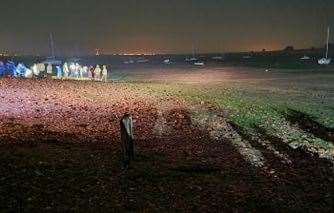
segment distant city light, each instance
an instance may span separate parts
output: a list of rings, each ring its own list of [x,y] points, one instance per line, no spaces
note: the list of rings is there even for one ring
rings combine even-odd
[[[95,54],[96,56],[100,56],[100,49],[96,48],[95,50]]]
[[[136,56],[140,55],[147,56],[154,56],[158,54],[154,53],[143,53],[138,52],[134,53],[122,53],[116,54],[114,55],[129,56]]]

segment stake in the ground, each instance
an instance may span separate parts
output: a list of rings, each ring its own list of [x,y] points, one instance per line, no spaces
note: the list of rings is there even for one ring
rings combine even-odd
[[[133,129],[133,123],[132,116],[128,114],[125,114],[122,118],[120,122],[121,132],[121,139],[122,155],[122,159],[123,167],[126,168],[129,166],[131,161],[134,160],[134,145],[133,140],[134,142]]]

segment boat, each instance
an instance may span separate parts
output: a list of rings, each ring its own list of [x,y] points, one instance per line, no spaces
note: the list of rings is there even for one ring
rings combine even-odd
[[[330,31],[330,27],[328,27],[327,30],[327,37],[326,46],[326,50],[325,57],[318,60],[318,64],[321,65],[329,65],[331,63],[331,59],[329,57],[328,59],[329,45],[329,41]]]
[[[198,61],[198,59],[193,55],[192,57],[188,58],[187,57],[185,61],[190,62]]]
[[[197,61],[199,62],[195,62],[194,65],[197,66],[204,66],[205,65],[204,62],[203,62]]]
[[[206,64],[202,61],[201,61],[197,58],[196,57],[196,52],[194,44],[193,46],[193,50],[192,57],[188,60],[192,63],[194,64],[192,65],[199,66],[203,66]]]
[[[125,64],[134,64],[135,63],[134,60],[130,59],[129,60],[122,62]]]
[[[193,62],[199,60],[195,57],[190,57],[192,58],[186,58],[185,61],[188,62]]]
[[[329,58],[322,58],[318,60],[318,64],[323,65],[329,65],[331,63],[331,59]]]
[[[135,61],[138,63],[145,63],[149,62],[149,60],[145,58],[139,58]]]
[[[170,59],[165,59],[163,62],[163,63],[168,65],[172,63]]]
[[[44,64],[57,65],[62,65],[62,61],[60,60],[58,60],[54,57],[49,57],[40,63]]]
[[[249,55],[246,55],[241,58],[246,59],[251,59],[253,57]]]
[[[299,59],[301,60],[305,60],[303,61],[308,60],[312,59],[308,56],[304,55],[304,56]]]
[[[44,64],[57,65],[62,65],[62,60],[56,59],[55,53],[54,42],[52,33],[50,33],[49,38],[51,54],[51,56],[47,57],[44,61],[40,62]]]
[[[186,60],[184,61],[189,62],[195,62],[199,60],[196,58],[196,53],[194,43],[192,46],[192,56],[190,58],[186,58]]]
[[[81,60],[82,59],[77,57],[73,57],[67,60],[70,62],[73,63],[79,63]]]
[[[223,57],[221,56],[213,56],[212,58],[213,60],[217,60],[218,61],[223,60]]]

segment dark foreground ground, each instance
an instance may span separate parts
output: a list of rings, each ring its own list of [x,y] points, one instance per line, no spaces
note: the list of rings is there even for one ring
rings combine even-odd
[[[137,141],[137,152],[136,161],[127,172],[120,169],[120,151],[116,142],[112,143],[106,141],[99,144],[80,144],[71,141],[71,136],[64,136],[24,127],[20,127],[22,131],[28,131],[39,136],[33,141],[12,145],[2,145],[0,152],[0,202],[2,211],[21,211],[26,212],[47,211],[146,211],[146,210],[215,212],[226,211],[268,211],[272,212],[291,211],[332,212],[333,192],[333,172],[331,163],[316,156],[312,156],[302,150],[293,150],[282,145],[276,144],[290,155],[292,163],[288,165],[282,165],[280,161],[269,153],[266,153],[271,166],[275,168],[275,172],[268,173],[260,169],[256,169],[241,156],[238,151],[227,141],[214,141],[209,139],[207,133],[191,127],[189,133],[168,139],[154,138],[150,140]]]
[[[223,210],[254,211],[290,211],[331,212],[333,181],[330,163],[311,156],[301,151],[293,152],[293,166],[277,168],[277,173],[269,175],[259,170],[255,169],[240,156],[235,148],[223,141],[214,142],[206,139],[204,132],[204,138],[196,140],[199,147],[191,152],[185,147],[180,147],[178,143],[187,142],[190,138],[179,139],[175,141],[161,140],[143,141],[138,147],[138,153],[136,161],[128,171],[121,171],[119,164],[119,153],[114,144],[92,145],[81,145],[63,142],[59,143],[52,141],[39,141],[35,143],[6,146],[1,146],[1,183],[1,211],[67,211],[71,210],[76,211],[133,211],[158,210],[207,211],[218,212]],[[161,146],[174,146],[160,151],[153,151]],[[175,149],[181,153],[169,155]],[[270,161],[274,164],[277,159],[271,157]],[[200,148],[205,145],[205,152]]]
[[[208,212],[235,211],[246,212],[250,211],[283,212],[289,211],[324,212],[333,212],[333,162],[328,158],[324,158],[302,146],[294,148],[281,138],[260,127],[256,128],[256,137],[230,117],[228,111],[206,102],[196,105],[163,89],[164,96],[154,96],[149,83],[117,83],[109,84],[89,82],[1,79],[0,84],[0,212],[37,212],[44,211],[57,212],[78,211],[82,212],[137,211],[167,211]],[[121,169],[118,121],[125,112],[131,113],[135,119],[136,156],[135,161],[127,171]],[[307,137],[322,137],[328,145],[333,143],[333,129],[323,127],[309,119],[298,131],[304,132],[310,130]],[[299,115],[289,114],[288,122],[300,124],[299,120],[308,118]],[[199,76],[186,75],[192,80],[196,80]],[[228,130],[220,135],[221,129]],[[200,122],[198,116],[205,121]]]

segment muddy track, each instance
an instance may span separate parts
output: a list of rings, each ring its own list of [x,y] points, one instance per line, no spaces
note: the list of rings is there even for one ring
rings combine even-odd
[[[19,126],[24,134],[32,132],[41,136],[35,139],[42,141],[31,146],[27,146],[8,144],[0,149],[9,159],[3,158],[0,169],[6,178],[2,183],[14,183],[18,181],[21,186],[19,189],[7,184],[2,193],[20,197],[4,197],[2,202],[7,205],[14,202],[21,202],[22,207],[27,207],[30,192],[41,200],[36,203],[53,207],[50,201],[71,205],[67,199],[74,203],[79,201],[73,198],[79,196],[80,200],[88,200],[90,196],[102,203],[106,198],[110,203],[103,203],[104,207],[114,205],[115,200],[128,210],[137,210],[149,206],[152,199],[161,208],[167,210],[172,205],[184,210],[191,204],[193,210],[204,210],[208,204],[213,211],[234,209],[263,210],[269,211],[278,206],[282,209],[288,210],[309,208],[313,210],[328,210],[331,202],[331,176],[327,162],[308,155],[302,155],[298,158],[293,156],[293,165],[282,164],[279,159],[264,146],[235,124],[231,124],[242,137],[262,152],[270,166],[274,169],[280,179],[275,179],[263,172],[261,168],[254,168],[229,141],[212,139],[206,129],[195,127],[189,120],[189,111],[181,109],[174,109],[164,114],[170,116],[167,120],[167,124],[175,128],[166,137],[158,138],[148,138],[138,143],[138,148],[141,154],[133,169],[127,174],[122,174],[117,167],[117,156],[119,151],[116,144],[103,144],[97,148],[95,143],[81,145],[74,141],[73,145],[53,142],[48,145],[47,137],[67,137],[71,141],[71,135],[62,135],[42,129],[42,126]],[[59,196],[63,192],[53,191],[50,195],[43,192],[46,186],[69,193],[69,197],[65,199]],[[286,148],[283,142],[262,132],[260,136],[264,139],[272,140]],[[46,165],[34,162],[30,157],[38,157],[42,153],[45,157]],[[23,165],[21,161],[25,154],[29,154],[27,165]],[[99,175],[99,184],[96,183],[95,174]],[[68,185],[68,180],[75,181],[76,184]],[[79,203],[79,208],[84,208],[85,204]],[[108,190],[100,190],[101,184]],[[177,139],[171,137],[178,133]],[[180,123],[185,129],[179,129]],[[78,189],[73,185],[78,185],[82,188]],[[94,209],[100,208],[95,204]],[[80,192],[83,187],[85,193]],[[23,167],[16,168],[17,164]],[[168,200],[162,199],[169,196]],[[19,142],[22,138],[16,138]],[[116,193],[117,197],[111,197]]]
[[[325,159],[319,158],[319,156],[310,154],[305,150],[301,148],[294,149],[280,139],[267,133],[264,129],[257,127],[256,129],[259,135],[259,139],[255,139],[243,129],[232,121],[230,124],[239,135],[245,140],[249,141],[254,148],[259,150],[264,156],[268,166],[273,169],[274,174],[278,177],[272,181],[280,184],[280,187],[273,187],[277,196],[286,197],[289,204],[286,205],[292,205],[297,202],[301,204],[310,202],[312,200],[317,200],[320,202],[329,204],[331,201],[328,196],[332,193],[330,189],[333,185],[333,163]],[[268,141],[278,150],[288,156],[292,163],[290,164],[285,164],[261,143],[260,140]],[[303,192],[296,192],[299,190],[303,190]]]
[[[273,150],[269,150],[267,146],[263,145],[265,144],[260,142],[258,138],[255,138],[251,135],[244,129],[240,126],[232,122],[229,122],[229,123],[236,132],[245,140],[249,142],[252,146],[253,147],[258,150],[263,154],[265,158],[268,162],[270,167],[274,168],[275,170],[277,169],[282,171],[282,170],[286,169],[286,167],[280,158],[275,155],[272,151]]]
[[[334,129],[326,127],[316,121],[309,115],[300,111],[295,110],[293,109],[289,109],[287,114],[285,114],[286,119],[290,122],[297,125],[303,130],[312,134],[317,137],[330,142],[334,143]]]

